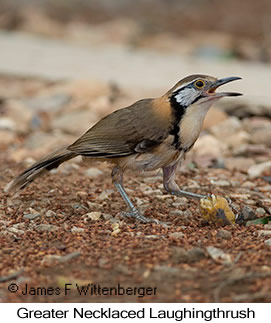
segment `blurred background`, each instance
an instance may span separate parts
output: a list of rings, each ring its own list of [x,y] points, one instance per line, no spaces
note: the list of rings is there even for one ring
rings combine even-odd
[[[30,156],[35,159],[60,144],[69,143],[107,113],[130,104],[143,97],[161,95],[180,79],[191,73],[203,73],[219,77],[232,76],[241,76],[243,81],[230,83],[228,87],[246,94],[240,98],[221,101],[209,114],[205,123],[205,131],[196,146],[191,158],[197,158],[197,150],[208,162],[221,155],[244,154],[236,148],[248,149],[241,145],[256,144],[270,146],[270,113],[271,97],[270,87],[271,37],[271,2],[267,0],[252,1],[230,0],[224,2],[217,0],[142,0],[135,2],[130,0],[0,0],[0,114],[0,144],[2,149],[8,149],[10,156],[18,162]],[[255,156],[245,165],[237,163],[246,170],[253,163],[264,161],[270,157],[267,149],[263,157]],[[224,127],[212,128],[223,121]],[[199,158],[196,163],[204,166],[203,160]],[[199,145],[203,139],[203,148]]]

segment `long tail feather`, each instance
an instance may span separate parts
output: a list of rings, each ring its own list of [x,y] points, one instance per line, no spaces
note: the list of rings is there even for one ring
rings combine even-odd
[[[9,183],[6,186],[4,190],[6,192],[17,191],[24,188],[32,182],[36,178],[53,169],[58,167],[62,163],[76,156],[77,154],[73,152],[69,151],[65,148],[63,148],[45,157],[31,166]]]

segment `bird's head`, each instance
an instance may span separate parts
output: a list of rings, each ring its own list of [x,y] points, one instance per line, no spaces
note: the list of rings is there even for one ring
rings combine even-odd
[[[228,96],[238,96],[242,95],[241,93],[231,92],[216,92],[217,88],[227,83],[237,80],[242,79],[239,77],[228,77],[220,79],[215,78],[211,76],[203,75],[190,75],[177,83],[173,88],[168,91],[166,95],[172,106],[176,109],[180,108],[184,109],[196,103],[198,107],[209,108],[214,102],[223,97]]]

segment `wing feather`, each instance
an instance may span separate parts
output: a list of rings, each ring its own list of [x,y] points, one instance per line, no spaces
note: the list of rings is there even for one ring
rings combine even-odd
[[[166,136],[168,132],[166,128],[156,116],[153,112],[152,101],[151,99],[145,99],[137,102],[131,106],[116,111],[110,114],[101,120],[91,128],[76,141],[68,147],[68,150],[89,157],[102,157],[106,158],[127,156],[136,153],[149,151],[159,144]]]

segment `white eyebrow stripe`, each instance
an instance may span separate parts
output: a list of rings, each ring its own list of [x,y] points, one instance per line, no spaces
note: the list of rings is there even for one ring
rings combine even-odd
[[[195,81],[191,82],[185,83],[175,89],[174,89],[173,93],[174,93],[190,85],[193,85],[191,84]]]

